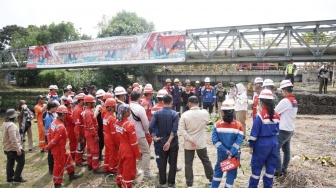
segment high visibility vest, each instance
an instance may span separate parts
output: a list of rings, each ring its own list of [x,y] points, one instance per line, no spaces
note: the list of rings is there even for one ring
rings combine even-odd
[[[287,73],[289,74],[293,74],[294,70],[294,64],[288,64],[287,67]]]

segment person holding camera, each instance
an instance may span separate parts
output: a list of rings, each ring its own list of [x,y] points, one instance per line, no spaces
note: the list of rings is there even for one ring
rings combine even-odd
[[[33,117],[33,112],[31,112],[27,105],[25,100],[20,100],[18,107],[18,111],[19,113],[18,117],[19,125],[19,129],[21,137],[22,146],[24,149],[24,143],[26,140],[25,135],[27,132],[28,138],[28,148],[29,152],[32,152],[33,146],[32,132],[31,125],[31,121]]]
[[[17,127],[14,123],[14,120],[18,117],[18,113],[13,109],[8,109],[6,112],[6,116],[5,121],[2,126],[3,139],[2,143],[4,151],[7,157],[6,171],[7,177],[7,182],[18,182],[20,183],[25,182],[28,180],[23,179],[21,175],[25,164],[25,153],[23,149],[22,149],[20,133]],[[15,160],[17,163],[15,171],[14,170]]]

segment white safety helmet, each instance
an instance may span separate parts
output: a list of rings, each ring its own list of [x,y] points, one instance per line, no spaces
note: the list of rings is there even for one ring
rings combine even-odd
[[[70,89],[72,89],[72,87],[73,86],[69,85],[65,88]]]
[[[153,88],[152,84],[149,83],[145,85],[144,89],[149,88],[153,89]]]
[[[282,89],[288,87],[293,87],[293,85],[290,80],[283,80],[280,84],[280,89]]]
[[[54,89],[58,89],[58,86],[56,85],[54,85]]]
[[[167,94],[169,93],[164,89],[160,89],[162,90],[159,90],[157,94],[157,98],[162,98]]]
[[[105,91],[101,89],[100,89],[96,92],[95,96],[96,94],[96,97],[101,97],[105,95]]]
[[[204,81],[205,82],[210,82],[210,78],[208,77],[206,77]]]
[[[270,86],[274,86],[274,84],[273,80],[269,79],[265,79],[263,82],[262,88],[263,87]]]
[[[54,89],[54,85],[50,85],[49,87],[49,91],[51,89]]]
[[[125,89],[123,87],[119,86],[115,88],[114,92],[116,96],[121,95],[127,94],[127,93]]]
[[[272,91],[268,89],[263,89],[258,97],[260,98],[258,99],[269,99],[273,100],[274,98]]]
[[[224,101],[223,102],[221,106],[221,110],[234,110],[235,108],[235,101],[232,99],[227,99]]]
[[[254,84],[262,84],[263,83],[263,79],[261,77],[257,77],[256,79],[255,77]]]

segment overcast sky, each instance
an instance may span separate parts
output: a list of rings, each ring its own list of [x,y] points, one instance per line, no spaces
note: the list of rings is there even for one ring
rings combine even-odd
[[[196,0],[172,0],[168,1],[148,0],[97,0],[93,1],[83,0],[16,0],[0,0],[1,7],[0,28],[5,26],[14,24],[25,27],[29,25],[38,25],[49,24],[53,22],[58,23],[62,21],[73,22],[78,32],[82,27],[81,32],[95,37],[97,33],[96,25],[101,19],[104,14],[108,16],[113,16],[119,11],[123,10],[135,12],[140,16],[154,23],[156,31],[180,30],[201,28],[242,25],[274,23],[306,21],[329,20],[336,19],[336,0],[284,0],[280,1],[270,0]]]

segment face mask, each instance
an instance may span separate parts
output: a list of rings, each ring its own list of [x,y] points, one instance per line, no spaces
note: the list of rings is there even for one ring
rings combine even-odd
[[[229,123],[231,123],[233,120],[233,111],[231,112],[225,112],[222,118],[223,118],[224,122]]]

